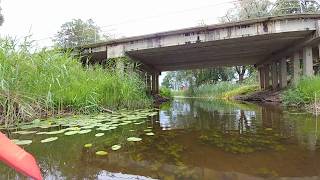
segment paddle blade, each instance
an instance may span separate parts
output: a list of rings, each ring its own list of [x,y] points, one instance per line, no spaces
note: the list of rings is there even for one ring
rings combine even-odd
[[[33,156],[15,144],[3,134],[0,131],[0,161],[4,162],[7,165],[14,169],[18,172],[23,174],[24,175],[32,178],[36,180],[41,180],[43,179],[41,175],[40,170]]]

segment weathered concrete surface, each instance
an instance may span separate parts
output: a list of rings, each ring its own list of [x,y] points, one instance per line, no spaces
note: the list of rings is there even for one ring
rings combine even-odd
[[[189,28],[135,37],[120,39],[112,41],[90,45],[82,47],[83,51],[98,61],[103,59],[112,58],[128,55],[135,60],[143,63],[151,71],[157,72],[166,71],[209,67],[218,66],[224,66],[264,64],[267,61],[277,61],[290,53],[294,50],[318,42],[319,23],[320,15],[312,15],[295,15],[276,17],[263,18],[239,22],[205,26]]]

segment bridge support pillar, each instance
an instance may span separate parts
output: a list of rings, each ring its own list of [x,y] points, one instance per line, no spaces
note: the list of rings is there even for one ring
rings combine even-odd
[[[150,94],[152,89],[150,88],[152,88],[151,83],[151,78],[149,73],[146,73],[145,77],[146,81],[146,86],[148,94],[149,92]]]
[[[300,56],[299,52],[295,52],[297,53],[294,53],[293,59],[291,60],[293,60],[292,65],[293,63],[293,74],[292,83],[295,84],[296,84],[300,77],[299,78],[300,74]]]
[[[264,90],[265,88],[264,84],[265,86],[265,67],[263,66],[264,67],[260,67],[259,70],[259,74],[260,86],[261,90]]]
[[[268,64],[267,63],[264,67],[265,75],[264,88],[265,90],[269,88],[270,84],[270,65]]]
[[[277,67],[277,63],[275,60],[272,64],[271,69],[272,67],[272,87],[273,89],[277,89],[278,85],[278,78]]]
[[[161,93],[158,91],[160,91],[159,84],[159,74],[161,73],[157,73],[155,77],[156,77],[155,82],[155,93],[157,94]]]
[[[151,85],[152,83],[152,94],[156,94],[156,80],[157,76],[156,73],[152,73],[152,80]]]
[[[312,47],[305,47],[303,50],[303,75],[309,76],[313,75],[313,62]]]
[[[288,75],[287,68],[287,60],[286,58],[282,58],[280,61],[280,74],[279,72],[280,78],[280,88],[282,89],[287,87],[287,73]]]

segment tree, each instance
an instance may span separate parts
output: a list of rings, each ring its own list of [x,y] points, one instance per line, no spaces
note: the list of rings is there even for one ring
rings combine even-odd
[[[275,2],[272,12],[273,15],[284,15],[302,13],[315,13],[319,12],[320,9],[319,4],[317,1],[313,0],[279,0]]]
[[[96,25],[92,19],[90,19],[86,21],[84,21],[80,19],[72,19],[74,20],[65,23],[61,26],[61,30],[56,34],[54,41],[58,46],[65,47],[71,47],[83,45],[93,43],[100,41],[101,36],[100,33],[100,28]]]
[[[4,20],[4,18],[2,14],[1,15],[1,10],[2,10],[0,6],[0,26],[3,24]]]
[[[272,3],[268,0],[239,0],[234,3],[234,7],[228,10],[226,14],[222,17],[220,19],[221,22],[231,22],[244,20],[261,17],[269,16],[272,5]]]

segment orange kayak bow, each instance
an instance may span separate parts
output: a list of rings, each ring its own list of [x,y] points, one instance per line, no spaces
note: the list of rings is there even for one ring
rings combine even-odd
[[[15,144],[3,134],[0,131],[0,161],[4,162],[7,165],[14,169],[18,172],[35,180],[42,180],[42,178],[39,167],[38,166],[34,157],[21,148]]]

